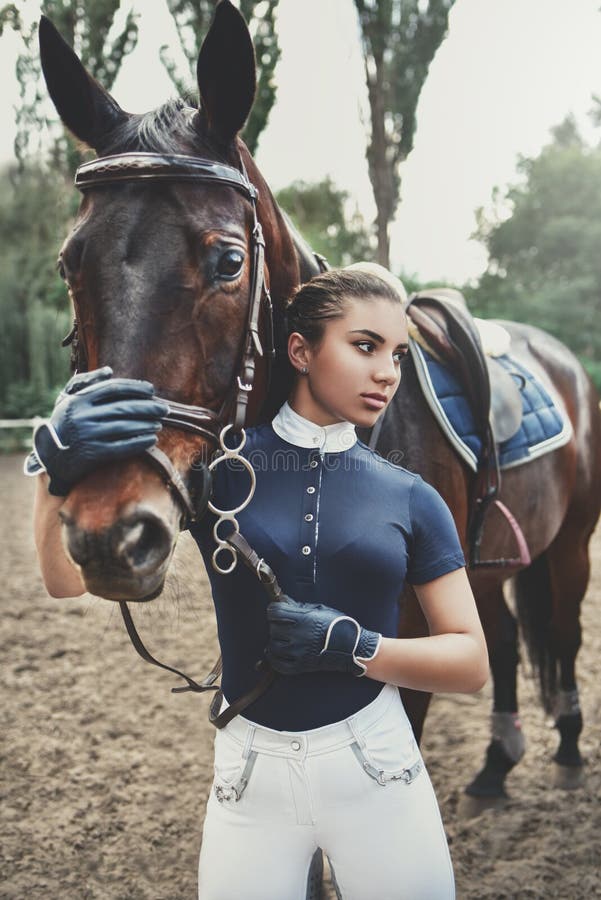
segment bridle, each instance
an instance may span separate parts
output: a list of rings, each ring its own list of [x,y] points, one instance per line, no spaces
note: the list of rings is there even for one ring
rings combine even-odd
[[[265,243],[257,212],[258,191],[249,179],[241,159],[239,168],[192,156],[140,152],[101,157],[81,165],[76,171],[75,185],[81,191],[122,183],[141,182],[185,181],[230,187],[241,193],[250,202],[252,214],[250,291],[246,328],[240,358],[234,380],[218,412],[207,408],[167,400],[169,410],[164,419],[165,425],[187,431],[210,440],[222,452],[207,466],[202,464],[203,486],[194,500],[181,476],[167,455],[156,447],[145,451],[179,502],[187,522],[194,521],[207,504],[218,517],[213,532],[217,546],[212,557],[215,570],[225,575],[234,568],[239,555],[263,583],[271,599],[277,599],[281,591],[268,565],[255,554],[240,534],[236,514],[250,502],[255,488],[255,473],[250,463],[240,452],[244,445],[249,395],[254,383],[257,356],[266,356],[259,335],[260,313],[264,304],[267,315],[267,353],[269,386],[270,363],[275,356],[275,339],[271,298],[265,279],[264,261]],[[250,475],[251,487],[246,501],[234,510],[220,510],[210,503],[211,471],[218,464],[233,459],[244,466]],[[207,677],[199,683],[177,669],[160,662],[150,654],[141,640],[126,602],[118,602],[130,638],[137,652],[148,662],[182,677],[187,685],[173,688],[173,692],[219,690],[215,682],[221,671],[221,656]],[[219,729],[268,689],[275,677],[274,671],[265,665],[260,679],[252,689],[220,714],[221,692],[217,693],[211,708],[210,719]],[[73,354],[80,369],[87,367],[85,348],[81,344],[76,320],[72,330],[63,343],[73,345]],[[229,548],[233,563],[227,568],[220,568],[216,555]],[[225,436],[230,429],[241,434],[240,444],[233,448],[226,445]],[[320,271],[328,268],[326,260],[314,253]],[[225,521],[234,529],[225,536],[218,528]]]
[[[90,189],[123,183],[189,182],[231,187],[241,193],[251,203],[252,219],[250,291],[246,330],[239,363],[234,380],[218,412],[207,408],[168,400],[169,410],[164,419],[164,425],[200,435],[218,446],[224,431],[229,425],[236,433],[246,425],[249,396],[254,383],[257,356],[266,356],[259,335],[259,323],[262,305],[267,313],[267,358],[270,363],[275,355],[273,312],[270,294],[265,281],[264,261],[265,245],[262,228],[257,215],[258,191],[249,179],[241,158],[239,168],[193,156],[147,152],[130,152],[96,158],[79,166],[75,176],[75,186],[83,193]],[[164,452],[155,447],[145,453],[160,472],[179,502],[188,521],[195,521],[199,507],[204,509],[210,490],[210,473],[202,466],[205,477],[200,491],[201,497],[194,501],[182,477]],[[80,362],[83,356],[76,322],[65,342],[74,342]]]

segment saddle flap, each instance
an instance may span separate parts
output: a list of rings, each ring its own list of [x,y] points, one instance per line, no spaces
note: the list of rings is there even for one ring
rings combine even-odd
[[[427,290],[413,295],[407,309],[407,313],[439,358],[456,372],[463,386],[475,417],[478,430],[485,443],[487,443],[491,402],[488,370],[478,332],[471,316],[459,292],[453,292],[450,297],[442,290]]]
[[[504,443],[516,434],[520,427],[522,418],[523,406],[519,387],[509,372],[493,358],[487,356],[486,361],[491,388],[491,399],[490,422],[496,444]]]
[[[417,293],[412,299],[407,311],[408,315],[435,356],[457,374],[461,381],[474,414],[480,434],[485,438],[486,426],[490,423],[495,444],[500,444],[514,436],[520,428],[522,413],[522,402],[519,387],[509,373],[493,358],[484,355],[479,331],[461,295],[457,292],[444,289],[435,289]]]

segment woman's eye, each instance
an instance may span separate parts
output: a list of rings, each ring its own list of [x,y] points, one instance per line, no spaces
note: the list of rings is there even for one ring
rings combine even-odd
[[[355,346],[360,350],[365,353],[370,353],[374,348],[374,344],[369,341],[360,341],[355,343]]]
[[[244,254],[239,249],[229,249],[221,256],[217,264],[216,272],[218,277],[228,280],[234,280],[240,273],[244,263]]]

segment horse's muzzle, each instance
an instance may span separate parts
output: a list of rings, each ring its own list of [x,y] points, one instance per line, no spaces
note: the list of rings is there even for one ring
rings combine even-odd
[[[100,531],[88,531],[83,529],[67,516],[62,516],[67,548],[72,559],[80,568],[88,591],[113,600],[145,600],[157,595],[162,587],[174,545],[173,535],[161,518],[150,510],[138,509],[127,517],[118,520],[108,528]]]

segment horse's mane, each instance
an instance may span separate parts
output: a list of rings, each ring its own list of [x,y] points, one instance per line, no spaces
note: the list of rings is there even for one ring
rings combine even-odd
[[[156,109],[144,114],[131,115],[108,134],[102,142],[102,154],[108,154],[127,152],[150,152],[170,154],[198,152],[207,141],[203,141],[199,127],[198,109],[187,105],[180,97],[169,100]]]

